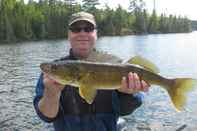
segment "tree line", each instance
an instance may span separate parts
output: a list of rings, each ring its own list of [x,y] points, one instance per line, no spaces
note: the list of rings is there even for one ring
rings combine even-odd
[[[193,19],[192,24],[192,28],[193,30],[197,30],[197,21],[194,21]]]
[[[22,0],[0,0],[0,42],[8,42],[30,40],[52,39],[56,39],[65,38],[67,34],[68,24],[68,20],[71,14],[75,12],[82,11],[86,11],[94,14],[98,25],[98,30],[99,36],[110,35],[127,35],[136,34],[159,33],[171,33],[188,32],[192,31],[192,27],[191,22],[188,18],[179,16],[169,15],[164,14],[158,15],[155,10],[150,14],[148,13],[143,0],[130,0],[130,4],[128,10],[124,9],[119,5],[116,9],[112,9],[107,5],[103,8],[97,8],[100,4],[98,0],[83,0],[82,3],[77,3],[76,0],[38,0],[40,1],[29,0],[27,4]]]

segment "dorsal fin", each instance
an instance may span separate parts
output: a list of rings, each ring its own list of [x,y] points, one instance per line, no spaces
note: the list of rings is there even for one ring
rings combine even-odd
[[[133,57],[127,61],[127,63],[139,65],[145,68],[145,69],[154,73],[159,73],[159,70],[155,64],[154,64],[150,61],[140,56],[135,56]]]

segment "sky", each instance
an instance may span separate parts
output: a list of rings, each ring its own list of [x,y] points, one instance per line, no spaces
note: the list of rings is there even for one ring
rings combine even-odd
[[[155,0],[156,10],[158,14],[164,13],[169,14],[177,15],[177,16],[181,15],[182,17],[186,16],[188,18],[192,20],[197,20],[197,0]],[[118,3],[119,4],[126,9],[128,9],[129,4],[129,0],[99,0],[101,4],[102,3],[106,3],[111,7],[117,7]],[[154,5],[154,0],[142,0],[146,3],[146,7],[149,12],[152,12]]]
[[[162,13],[169,14],[167,15],[171,14],[179,16],[179,15],[183,17],[185,16],[190,19],[193,20],[197,20],[197,0],[155,0],[156,6],[156,10],[158,15]],[[113,8],[117,7],[118,4],[120,4],[123,8],[128,9],[129,4],[129,0],[99,0],[102,6],[103,5],[106,3],[109,7]],[[144,0],[142,1],[146,2],[146,7],[150,14],[151,12],[152,14],[154,0]],[[77,0],[78,2],[83,1],[81,0]],[[26,0],[24,1],[29,1],[27,0]]]

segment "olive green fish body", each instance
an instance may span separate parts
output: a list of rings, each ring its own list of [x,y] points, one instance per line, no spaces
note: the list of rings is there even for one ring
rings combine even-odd
[[[178,110],[182,109],[186,102],[186,98],[185,94],[193,88],[197,84],[197,80],[189,78],[181,78],[169,79],[162,76],[158,74],[136,65],[128,64],[118,64],[100,63],[90,62],[84,61],[69,60],[65,61],[61,61],[41,64],[42,71],[46,73],[61,84],[70,84],[79,87],[79,92],[81,97],[83,98],[90,104],[92,103],[96,95],[96,90],[101,89],[112,90],[120,88],[121,81],[123,76],[127,76],[129,72],[134,72],[138,74],[140,78],[152,85],[158,85],[162,87],[167,90],[170,96],[173,103]]]
[[[134,66],[136,65],[124,64],[113,64],[93,63],[95,64],[85,62],[84,64],[80,63],[80,65],[77,64],[76,66],[80,71],[80,75],[82,79],[80,80],[79,81],[83,83],[85,82],[97,87],[97,88],[104,89],[108,89],[106,88],[109,84],[109,89],[114,89],[113,85],[114,86],[116,86],[115,90],[116,89],[120,87],[121,81],[123,76],[127,76],[129,72],[133,72],[137,73],[140,77],[142,79],[152,84],[156,84],[160,85],[164,84],[165,85],[168,80],[162,77],[161,76],[146,70],[140,67]]]

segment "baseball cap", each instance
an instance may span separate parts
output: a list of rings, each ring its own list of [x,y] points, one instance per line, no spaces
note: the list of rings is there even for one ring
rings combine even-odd
[[[81,11],[83,12],[80,12],[72,14],[68,23],[69,27],[70,26],[74,23],[80,21],[86,21],[92,24],[96,27],[96,22],[94,16],[92,14],[85,12]]]

